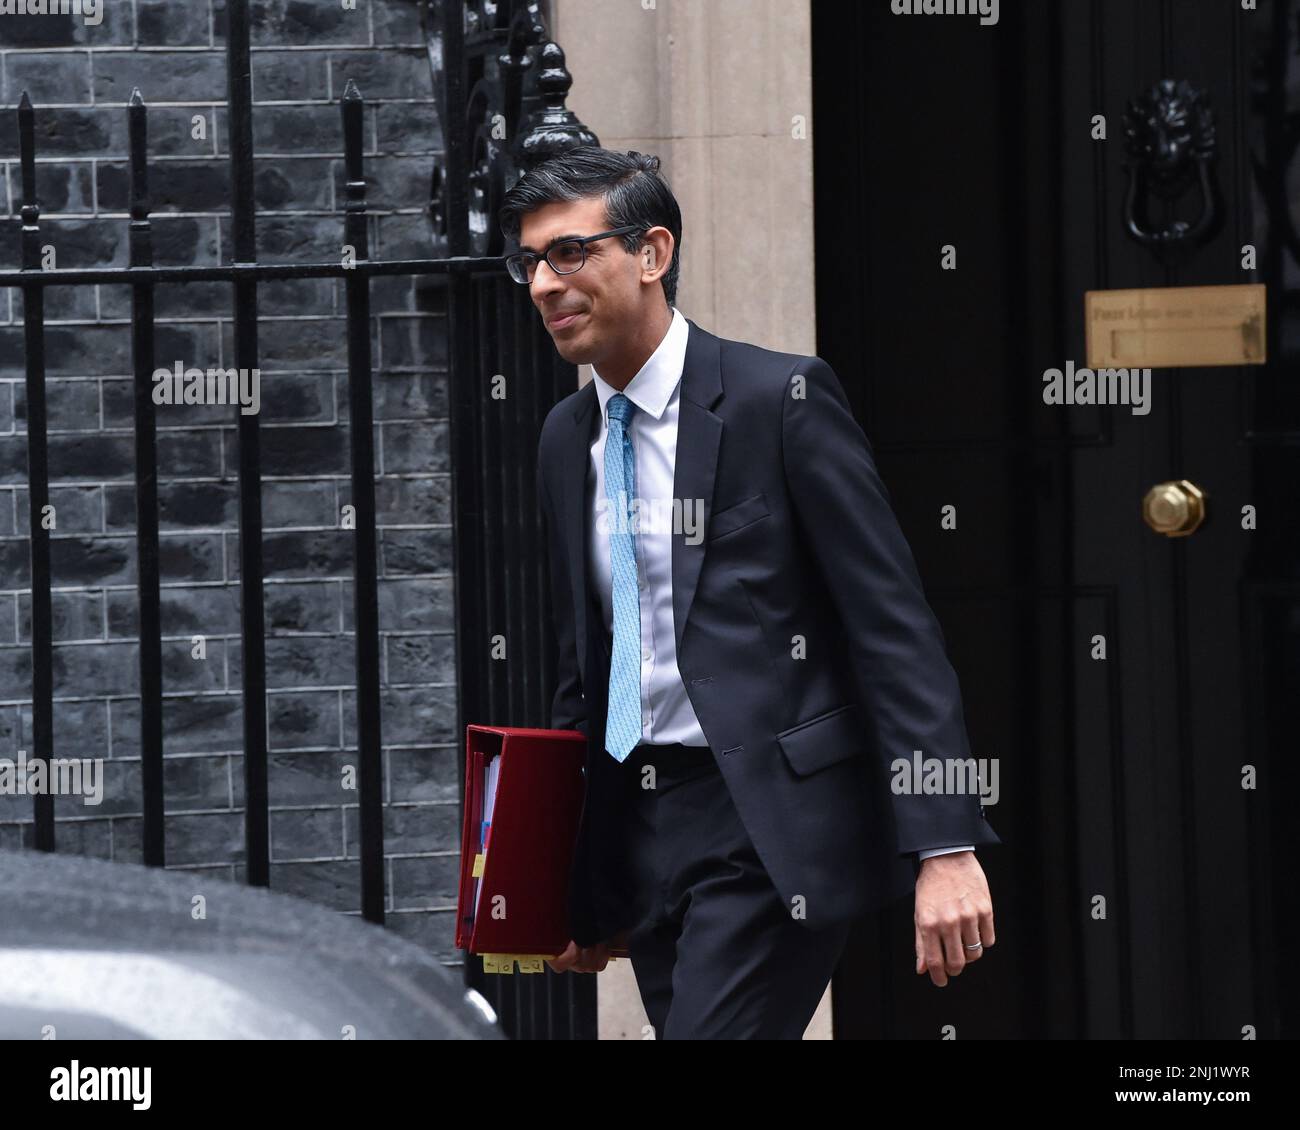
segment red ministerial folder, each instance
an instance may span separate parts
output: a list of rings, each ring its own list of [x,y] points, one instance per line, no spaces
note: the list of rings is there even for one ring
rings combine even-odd
[[[524,972],[542,972],[542,959],[559,955],[569,944],[569,880],[585,792],[584,766],[588,739],[581,731],[469,725],[466,731],[466,762],[463,831],[456,936],[456,946],[483,957],[486,972],[512,972],[516,959]],[[612,949],[611,955],[626,956],[626,949]]]

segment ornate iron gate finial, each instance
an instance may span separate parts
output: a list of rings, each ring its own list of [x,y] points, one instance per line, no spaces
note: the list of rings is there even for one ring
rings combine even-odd
[[[436,238],[446,238],[450,253],[481,257],[501,254],[505,247],[495,219],[503,196],[525,171],[559,153],[580,145],[599,145],[599,139],[565,105],[572,82],[561,48],[549,38],[540,0],[425,0],[424,23],[436,87],[440,91],[445,159],[433,168],[428,212]]]
[[[538,107],[530,114],[528,128],[521,133],[515,156],[518,167],[525,171],[560,153],[581,145],[600,145],[597,136],[578,119],[565,105],[573,79],[565,64],[564,51],[554,42],[549,40],[541,46],[539,66],[536,77]]]

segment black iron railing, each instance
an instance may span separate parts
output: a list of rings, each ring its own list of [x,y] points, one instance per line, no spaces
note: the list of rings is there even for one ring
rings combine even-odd
[[[596,140],[562,105],[571,82],[558,47],[547,41],[537,1],[420,0],[433,60],[440,54],[445,160],[433,169],[430,215],[448,257],[380,262],[369,259],[361,93],[350,81],[340,101],[346,181],[340,245],[350,250],[336,262],[257,263],[249,1],[226,0],[233,262],[212,266],[161,267],[153,265],[146,102],[137,88],[129,99],[130,251],[128,267],[43,270],[39,200],[36,193],[36,110],[25,92],[17,109],[22,188],[21,269],[0,271],[0,285],[22,293],[25,343],[32,611],[32,758],[48,766],[54,750],[50,532],[42,522],[49,500],[44,299],[48,286],[121,285],[131,288],[143,837],[143,863],[165,865],[158,473],[153,375],[155,370],[154,302],[157,286],[218,281],[231,284],[235,370],[258,369],[258,287],[267,281],[329,277],[345,279],[351,492],[355,512],[354,573],[362,914],[371,922],[384,922],[380,664],[369,280],[386,275],[446,275],[449,331],[453,546],[456,588],[458,734],[467,720],[546,726],[551,684],[551,626],[534,477],[537,435],[549,406],[575,386],[575,370],[557,358],[523,290],[505,276],[495,209],[520,170],[567,146]],[[266,887],[270,878],[260,436],[258,416],[237,411],[246,881]],[[507,988],[469,963],[467,978],[490,994],[514,1035],[594,1035],[594,987],[586,977],[511,978]],[[35,847],[55,850],[55,799],[48,791],[34,796]],[[510,663],[493,662],[491,639],[497,633],[510,639]],[[493,374],[506,374],[512,393],[502,402],[491,396]],[[513,144],[495,141],[503,111]]]

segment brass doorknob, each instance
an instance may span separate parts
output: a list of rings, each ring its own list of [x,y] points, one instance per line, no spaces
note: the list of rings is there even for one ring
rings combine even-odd
[[[1190,481],[1184,479],[1157,484],[1148,491],[1142,502],[1143,518],[1154,531],[1169,537],[1178,537],[1190,535],[1202,524],[1205,516],[1204,492]]]

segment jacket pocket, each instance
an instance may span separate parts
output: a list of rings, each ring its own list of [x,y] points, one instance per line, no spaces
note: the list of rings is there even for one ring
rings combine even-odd
[[[866,747],[859,710],[857,704],[849,704],[829,711],[777,734],[776,738],[791,768],[801,776],[810,774],[861,752]]]
[[[769,515],[764,496],[762,492],[714,512],[710,521],[707,540],[711,541],[741,528]]]

